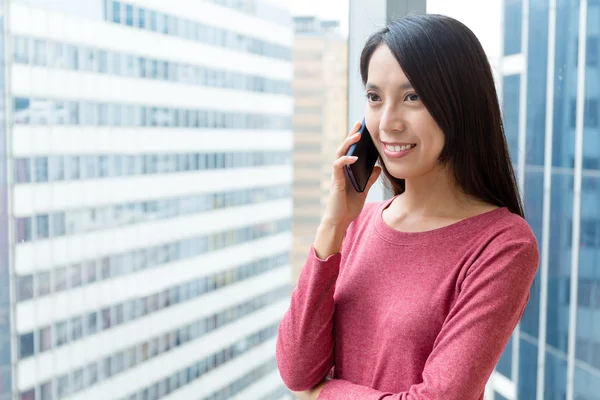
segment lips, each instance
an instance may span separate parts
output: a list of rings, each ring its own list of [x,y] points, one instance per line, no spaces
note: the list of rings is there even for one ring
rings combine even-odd
[[[409,143],[383,143],[384,147],[383,150],[386,157],[390,159],[399,158],[403,157],[410,153],[418,145]]]

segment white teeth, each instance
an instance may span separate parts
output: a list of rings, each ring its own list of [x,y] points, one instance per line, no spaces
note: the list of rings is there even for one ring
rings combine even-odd
[[[414,147],[414,145],[401,145],[403,146],[397,145],[387,145],[386,143],[385,147],[390,151],[395,152],[405,151],[410,149]]]

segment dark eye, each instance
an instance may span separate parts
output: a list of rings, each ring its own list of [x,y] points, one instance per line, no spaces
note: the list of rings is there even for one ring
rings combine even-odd
[[[378,95],[374,93],[367,93],[366,98],[367,96],[368,101],[373,102],[379,101],[380,99]]]
[[[405,100],[411,101],[412,102],[416,102],[420,100],[419,96],[415,93],[410,93],[406,95]]]

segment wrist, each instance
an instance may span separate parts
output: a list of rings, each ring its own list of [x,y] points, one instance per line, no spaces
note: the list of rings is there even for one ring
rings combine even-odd
[[[323,260],[327,259],[330,256],[340,252],[347,228],[343,226],[329,224],[327,223],[322,223],[318,228],[313,247],[314,247],[317,257]]]

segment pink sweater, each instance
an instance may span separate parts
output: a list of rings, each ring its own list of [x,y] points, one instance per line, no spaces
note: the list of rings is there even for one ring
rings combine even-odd
[[[403,400],[483,400],[484,387],[524,310],[538,265],[539,257],[536,240],[525,220],[503,208],[464,220],[446,227],[426,232],[406,233],[393,230],[382,219],[382,211],[392,200],[380,203],[368,203],[348,231],[340,253],[320,261],[312,249],[293,292],[290,306],[280,325],[277,343],[277,360],[281,376],[290,390],[301,391],[311,388],[332,372],[334,378],[325,385],[318,399]]]

